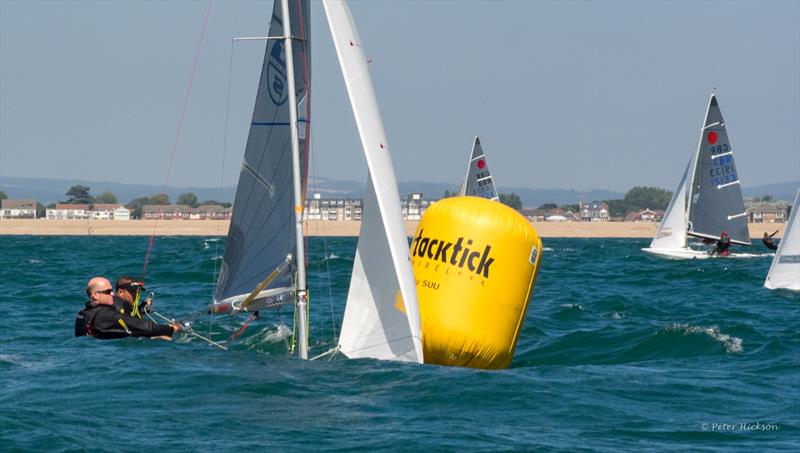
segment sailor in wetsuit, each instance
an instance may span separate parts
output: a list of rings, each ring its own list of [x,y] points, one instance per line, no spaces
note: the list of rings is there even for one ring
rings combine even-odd
[[[712,250],[712,255],[728,256],[730,254],[730,250],[731,242],[729,237],[727,231],[723,231],[718,241],[717,241],[715,249]]]
[[[774,251],[777,250],[778,246],[774,244],[772,237],[776,234],[777,234],[779,230],[775,230],[773,233],[768,235],[765,231],[763,236],[762,241],[767,248]]]
[[[99,339],[106,339],[121,338],[130,336],[139,337],[156,337],[168,339],[175,333],[181,330],[180,323],[174,322],[170,325],[161,325],[148,320],[132,317],[122,309],[115,306],[112,286],[108,279],[101,277],[95,277],[88,282],[86,290],[89,300],[86,304],[84,309],[79,312],[75,324],[75,336],[92,336]]]
[[[114,300],[114,304],[117,309],[121,308],[128,314],[134,317],[141,318],[142,313],[148,313],[151,307],[151,302],[150,298],[140,302],[140,296],[145,290],[143,282],[134,280],[132,277],[124,276],[117,280]]]

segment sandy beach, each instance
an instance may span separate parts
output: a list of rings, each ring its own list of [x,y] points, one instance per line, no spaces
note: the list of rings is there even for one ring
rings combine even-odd
[[[137,220],[125,221],[103,220],[57,220],[35,219],[0,219],[0,235],[97,235],[120,236],[148,236],[152,234],[159,236],[227,236],[229,221],[201,220]],[[561,223],[549,222],[536,222],[532,224],[542,237],[629,238],[648,238],[653,236],[658,224],[642,222],[565,222]],[[358,236],[360,221],[311,221],[306,224],[306,234],[310,236]],[[785,223],[749,224],[750,235],[754,239],[760,239],[764,233],[779,230],[778,237],[782,236]],[[406,232],[410,237],[416,231],[417,222],[406,222]]]

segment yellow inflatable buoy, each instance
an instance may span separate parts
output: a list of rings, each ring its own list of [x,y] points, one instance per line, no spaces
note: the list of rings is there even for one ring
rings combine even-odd
[[[427,209],[418,225],[410,251],[419,302],[422,332],[424,363],[491,369],[507,368],[511,362],[540,264],[541,241],[536,231],[525,218],[514,210],[498,202],[476,197],[454,197],[438,201]]]

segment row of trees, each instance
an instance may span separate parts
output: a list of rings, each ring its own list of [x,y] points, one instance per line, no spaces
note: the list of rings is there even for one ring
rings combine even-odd
[[[106,203],[113,204],[118,203],[117,198],[112,192],[104,192],[100,195],[96,197],[91,195],[89,186],[79,185],[71,187],[65,194],[69,199],[61,203],[76,204],[87,204],[92,205],[102,203]],[[131,218],[141,218],[143,213],[142,210],[145,205],[167,205],[171,204],[170,197],[166,194],[162,193],[149,196],[137,198],[126,204],[125,207],[131,211]],[[197,196],[193,193],[184,193],[179,195],[176,204],[185,205],[196,208],[201,205],[220,205],[224,207],[230,207],[232,203],[224,202],[219,202],[215,200],[206,200],[202,202],[198,202]],[[51,204],[47,208],[54,208],[56,204]]]
[[[631,212],[639,212],[645,209],[662,210],[666,209],[671,199],[672,192],[662,189],[654,187],[634,187],[627,192],[623,199],[601,200],[609,206],[609,217],[624,217]],[[519,196],[513,192],[508,194],[501,193],[499,196],[501,202],[517,210],[522,210],[522,203]],[[539,206],[538,209],[548,210],[559,208],[565,211],[570,211],[577,213],[579,209],[579,204],[570,204],[558,205],[554,203],[546,203]],[[458,194],[447,189],[444,194],[444,198],[455,196]]]
[[[672,192],[659,188],[642,186],[630,189],[625,195],[623,199],[619,199],[601,200],[608,205],[609,217],[623,218],[629,213],[642,211],[646,209],[657,210],[665,210],[668,206],[672,196]],[[549,210],[558,207],[565,211],[577,212],[579,209],[579,204],[570,204],[559,206],[553,203],[547,203],[539,206],[539,209]]]

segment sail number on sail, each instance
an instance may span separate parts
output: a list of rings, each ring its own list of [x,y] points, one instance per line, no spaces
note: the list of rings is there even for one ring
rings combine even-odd
[[[737,177],[735,169],[733,167],[733,158],[731,154],[712,158],[713,167],[710,171],[711,182],[715,185],[721,185],[737,181]]]

